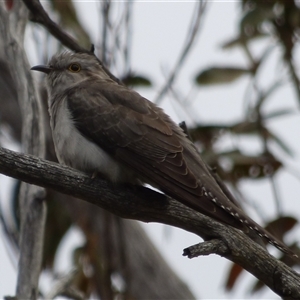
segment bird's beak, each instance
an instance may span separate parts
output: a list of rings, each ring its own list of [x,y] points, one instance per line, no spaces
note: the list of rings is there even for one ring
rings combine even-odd
[[[38,65],[33,67],[32,66],[31,70],[39,71],[44,73],[49,74],[53,68],[49,66],[45,65]]]

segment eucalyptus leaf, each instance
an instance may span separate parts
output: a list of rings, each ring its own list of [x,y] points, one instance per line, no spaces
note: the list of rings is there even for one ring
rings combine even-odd
[[[127,86],[138,86],[151,87],[152,85],[152,83],[150,79],[144,76],[138,75],[134,75],[130,74],[122,78],[122,82]]]
[[[250,73],[252,71],[251,70],[243,68],[229,67],[213,67],[206,69],[198,74],[196,78],[196,82],[200,85],[205,85],[224,84],[229,83],[234,81],[246,74]]]
[[[241,28],[243,28],[248,25],[256,26],[259,25],[265,21],[267,21],[274,18],[275,16],[274,12],[272,8],[273,7],[267,6],[269,7],[256,7],[256,8],[252,10],[247,12],[244,16],[241,21]]]

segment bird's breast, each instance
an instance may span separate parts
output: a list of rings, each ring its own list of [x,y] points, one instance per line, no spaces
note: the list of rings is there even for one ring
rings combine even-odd
[[[71,114],[67,106],[67,103],[64,99],[60,104],[51,108],[50,113],[51,125],[55,149],[59,162],[74,168],[91,174],[96,172],[101,174],[112,182],[125,182],[136,181],[129,178],[134,176],[119,163],[96,144],[85,137],[78,131],[71,117]]]

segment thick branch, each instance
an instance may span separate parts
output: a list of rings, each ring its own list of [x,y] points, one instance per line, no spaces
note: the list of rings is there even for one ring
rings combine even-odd
[[[207,217],[164,195],[143,187],[117,186],[97,178],[93,179],[86,175],[76,170],[28,155],[23,155],[0,147],[0,172],[4,174],[29,183],[53,189],[74,196],[103,208],[121,217],[148,222],[158,222],[178,227],[194,233],[207,239],[215,238],[221,240],[228,249],[223,256],[240,265],[266,284],[276,293],[285,299],[300,299],[300,276],[287,266],[276,259],[242,233],[235,229],[221,224]]]
[[[32,75],[29,72],[29,66],[23,46],[25,27],[27,22],[28,12],[22,2],[15,2],[13,11],[9,13],[2,8],[0,11],[1,20],[0,25],[0,38],[1,44],[5,50],[4,50],[0,60],[9,62],[9,70],[12,74],[15,82],[19,105],[21,109],[22,117],[22,146],[25,152],[40,156],[44,156],[44,134],[42,126],[43,122],[42,118],[41,105],[37,97],[34,87]],[[44,225],[46,217],[46,206],[43,200],[45,193],[43,189],[39,187],[22,184],[20,189],[19,198],[19,208],[21,212],[21,226],[19,242],[20,253],[17,286],[17,297],[21,299],[35,299],[38,291],[38,284],[41,267],[44,230]]]

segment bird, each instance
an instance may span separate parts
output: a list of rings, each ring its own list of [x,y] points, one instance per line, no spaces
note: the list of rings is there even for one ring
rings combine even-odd
[[[253,220],[241,209],[228,199],[213,176],[194,145],[181,128],[159,107],[133,90],[121,84],[104,67],[94,53],[64,51],[53,56],[47,65],[37,65],[30,69],[46,73],[46,84],[48,95],[48,103],[52,133],[57,158],[60,163],[90,174],[99,174],[108,180],[117,184],[126,183],[136,185],[149,184],[171,197],[195,210],[224,224],[232,226],[245,232],[252,231],[283,252],[294,257],[298,257],[294,252]]]

